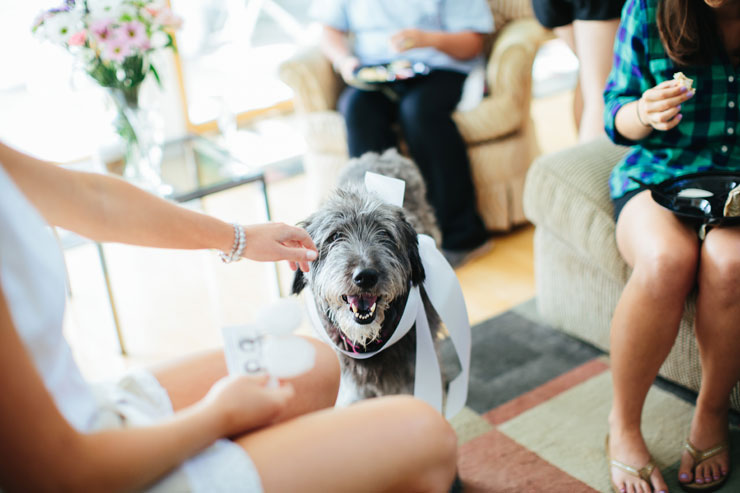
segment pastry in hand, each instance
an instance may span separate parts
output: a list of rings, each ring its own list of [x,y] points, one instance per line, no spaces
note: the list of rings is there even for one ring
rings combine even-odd
[[[727,217],[731,217],[740,216],[740,185],[731,190],[725,203],[723,215]]]
[[[685,87],[688,91],[692,91],[693,80],[687,77],[682,73],[684,72],[676,72],[673,77],[681,86]]]

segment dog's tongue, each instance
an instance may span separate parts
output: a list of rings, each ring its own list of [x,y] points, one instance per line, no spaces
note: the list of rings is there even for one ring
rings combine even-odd
[[[358,310],[364,312],[369,311],[377,299],[377,296],[363,294],[361,295],[347,295],[347,299],[351,307]]]

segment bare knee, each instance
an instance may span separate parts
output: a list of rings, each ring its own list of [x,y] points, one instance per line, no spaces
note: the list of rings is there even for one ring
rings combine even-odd
[[[334,405],[340,384],[340,367],[339,360],[334,350],[327,345],[313,338],[306,338],[314,347],[316,351],[316,355],[314,369],[314,380],[316,381],[317,391],[323,398],[325,404],[320,407],[328,407]]]
[[[643,255],[636,261],[633,275],[643,284],[647,295],[657,300],[674,300],[682,303],[695,283],[698,263],[698,248],[691,246],[674,245],[674,248],[663,248]]]
[[[710,289],[712,297],[724,306],[736,303],[740,292],[740,256],[737,243],[728,241],[726,236],[713,235],[710,233],[707,237],[702,249],[700,280],[701,284],[700,289]]]
[[[415,491],[447,491],[455,477],[457,450],[457,437],[455,431],[440,413],[424,402],[407,396],[396,396],[389,399],[394,408],[393,413],[397,425],[402,432],[404,442],[412,445],[417,457],[412,462],[411,467],[415,470],[416,474],[407,477],[411,484],[404,485]]]
[[[340,374],[339,361],[334,351],[325,344],[313,338],[305,338],[315,349],[315,360],[314,367],[309,371],[296,377],[287,380],[295,389],[295,395],[283,414],[277,418],[275,422],[281,422],[299,415],[330,407],[335,404],[339,386]]]

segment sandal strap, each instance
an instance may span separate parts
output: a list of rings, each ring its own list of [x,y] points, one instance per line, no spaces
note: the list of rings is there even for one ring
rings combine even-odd
[[[636,477],[638,477],[649,483],[651,482],[650,478],[652,473],[656,467],[655,463],[652,458],[647,462],[648,463],[639,470],[634,467],[628,465],[613,459],[610,460],[610,464],[613,466],[623,470]]]
[[[724,440],[713,447],[703,450],[697,449],[688,438],[685,442],[684,447],[694,460],[696,464],[698,464],[728,449],[729,445],[728,440]]]

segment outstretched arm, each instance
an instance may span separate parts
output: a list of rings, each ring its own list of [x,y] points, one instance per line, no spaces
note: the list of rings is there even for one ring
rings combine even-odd
[[[0,143],[0,161],[14,181],[50,224],[62,227],[101,242],[118,242],[153,247],[187,249],[216,249],[229,252],[235,239],[232,225],[213,217],[190,210],[150,194],[120,179],[110,176],[69,170],[30,157]],[[243,256],[255,260],[268,261],[287,260],[300,263],[304,270],[308,269],[307,260],[315,259],[315,246],[306,232],[300,228],[277,223],[245,227],[246,245]]]
[[[289,384],[271,390],[265,387],[266,379],[257,379],[245,376],[231,377],[218,383],[203,400],[177,413],[171,418],[153,426],[113,430],[87,434],[78,432],[61,415],[33,365],[14,327],[4,295],[0,288],[0,387],[3,397],[0,402],[0,488],[7,491],[128,491],[140,489],[163,475],[219,438],[235,435],[271,422],[285,407],[293,392]]]

